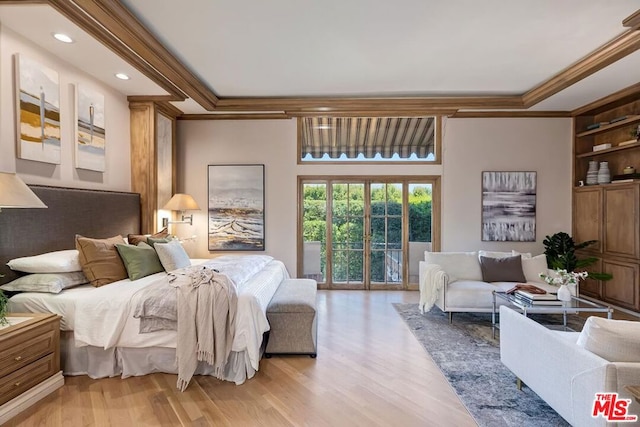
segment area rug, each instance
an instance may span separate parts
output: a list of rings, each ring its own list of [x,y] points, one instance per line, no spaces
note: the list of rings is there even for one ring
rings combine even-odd
[[[500,361],[499,339],[492,339],[491,313],[454,313],[452,325],[448,320],[448,316],[436,307],[424,315],[419,312],[417,304],[408,304],[394,303],[395,308],[413,333],[443,373],[478,424],[483,427],[520,426],[569,426],[569,424],[530,389],[524,386],[521,392],[515,386],[516,377]],[[570,326],[580,328],[582,321],[576,316],[572,316]],[[550,323],[558,323],[562,319],[547,315],[544,320]]]

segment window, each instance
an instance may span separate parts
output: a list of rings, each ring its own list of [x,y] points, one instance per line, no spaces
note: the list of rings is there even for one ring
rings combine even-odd
[[[439,186],[439,177],[354,177],[345,178],[331,177],[299,177],[299,241],[298,266],[299,276],[317,280],[323,288],[348,289],[401,289],[418,288],[418,264],[426,250],[438,249],[438,230],[433,228],[431,224],[438,224]]]
[[[324,162],[419,162],[440,163],[440,117],[428,116],[430,117],[356,117],[352,118],[328,117],[304,117],[298,119],[299,163]]]

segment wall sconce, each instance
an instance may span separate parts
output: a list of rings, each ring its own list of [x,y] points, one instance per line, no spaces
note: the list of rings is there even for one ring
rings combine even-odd
[[[0,211],[4,208],[48,208],[25,183],[14,173],[0,172]]]
[[[201,210],[193,198],[193,197],[187,194],[180,193],[176,193],[163,208],[164,210],[179,211],[181,212],[181,221],[171,221],[167,218],[163,218],[162,226],[166,227],[170,224],[186,224],[193,225],[193,215],[185,216],[185,210]]]

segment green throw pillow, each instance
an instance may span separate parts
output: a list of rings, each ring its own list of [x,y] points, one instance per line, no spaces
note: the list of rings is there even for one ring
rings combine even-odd
[[[117,250],[125,265],[128,275],[131,280],[136,280],[155,273],[164,271],[156,251],[149,245],[141,241],[137,246],[122,244],[115,244]]]

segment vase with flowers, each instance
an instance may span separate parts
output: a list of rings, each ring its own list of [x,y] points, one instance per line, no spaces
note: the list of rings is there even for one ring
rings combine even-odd
[[[540,276],[546,283],[559,287],[557,293],[558,300],[568,302],[566,301],[571,301],[571,296],[575,294],[578,282],[583,279],[587,278],[589,272],[569,272],[564,269],[556,269],[553,274],[548,275],[540,272]],[[574,289],[573,293],[570,288]]]

